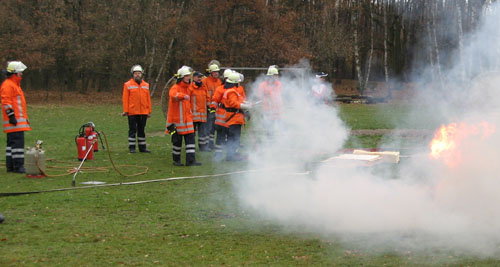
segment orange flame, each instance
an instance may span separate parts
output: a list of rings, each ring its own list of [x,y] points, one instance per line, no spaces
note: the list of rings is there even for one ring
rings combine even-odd
[[[462,161],[461,145],[467,138],[479,136],[481,140],[483,140],[492,135],[495,131],[495,126],[489,124],[485,121],[479,123],[470,125],[463,123],[452,123],[447,126],[443,125],[436,131],[433,139],[430,144],[430,157],[433,159],[442,159],[447,166],[451,167],[455,167]]]

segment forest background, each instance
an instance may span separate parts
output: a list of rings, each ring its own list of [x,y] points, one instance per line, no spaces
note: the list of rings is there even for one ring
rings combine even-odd
[[[70,91],[85,93],[90,90],[102,92],[120,91],[123,83],[130,76],[129,69],[134,64],[141,64],[146,70],[145,78],[151,85],[153,91],[160,90],[181,65],[187,65],[201,71],[205,70],[210,59],[218,59],[224,67],[265,67],[275,64],[283,67],[295,64],[304,58],[309,60],[313,70],[326,72],[336,79],[351,79],[356,81],[356,88],[361,94],[371,81],[391,82],[393,89],[411,80],[423,65],[432,69],[432,79],[438,79],[442,70],[454,62],[455,54],[450,52],[462,49],[465,35],[475,29],[485,9],[494,1],[486,0],[259,0],[228,1],[224,0],[140,0],[136,1],[114,0],[105,1],[91,0],[3,0],[0,12],[0,61],[21,60],[28,66],[29,73],[22,84],[24,89]],[[466,65],[463,71],[471,71],[479,66]]]

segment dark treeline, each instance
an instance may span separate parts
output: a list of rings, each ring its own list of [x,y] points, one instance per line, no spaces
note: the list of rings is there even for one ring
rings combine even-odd
[[[210,59],[218,59],[223,66],[264,67],[274,64],[281,66],[297,63],[302,57],[308,59],[314,69],[324,71],[337,78],[356,79],[361,90],[371,81],[397,80],[409,81],[414,66],[434,66],[437,74],[452,61],[449,51],[459,48],[464,36],[476,28],[484,8],[492,2],[487,0],[290,0],[245,0],[235,1],[219,0],[139,0],[135,1],[117,0],[7,0],[1,2],[0,17],[0,58],[2,62],[15,59],[22,60],[29,68],[24,87],[39,89],[58,89],[85,92],[92,89],[103,91],[118,89],[129,76],[129,67],[139,62],[146,70],[146,79],[154,88],[162,86],[181,65],[188,65],[199,70],[205,70]]]

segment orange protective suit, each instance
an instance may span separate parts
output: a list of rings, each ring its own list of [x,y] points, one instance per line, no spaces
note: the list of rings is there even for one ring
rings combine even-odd
[[[193,122],[207,122],[207,107],[210,102],[210,98],[206,89],[203,85],[197,86],[193,81],[189,87],[189,91],[191,98],[190,100],[192,109],[193,118]]]
[[[8,133],[24,131],[30,131],[31,129],[28,118],[27,114],[27,110],[25,98],[23,91],[20,86],[20,82],[22,78],[16,75],[10,75],[2,84],[0,88],[1,103],[3,116],[3,132]],[[14,113],[17,121],[16,125],[9,123],[9,118],[7,114],[7,110],[12,110]]]
[[[185,100],[185,95],[189,96],[189,85],[183,81],[180,82],[171,87],[169,91],[169,104],[167,118],[166,127],[170,126],[171,124],[175,124],[177,131],[178,135],[183,135],[191,133],[194,133],[193,116],[192,114],[190,100]],[[168,128],[165,132],[169,133]]]
[[[131,79],[125,83],[124,82],[122,98],[123,108],[123,112],[127,112],[129,116],[136,115],[147,115],[152,113],[151,100],[150,95],[149,84],[143,80],[139,85],[134,79]]]

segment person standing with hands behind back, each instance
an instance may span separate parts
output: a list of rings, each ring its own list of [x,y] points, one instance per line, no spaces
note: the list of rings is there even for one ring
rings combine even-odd
[[[128,138],[129,149],[130,153],[136,153],[136,132],[137,134],[137,139],[140,152],[151,153],[146,147],[146,142],[145,129],[147,118],[151,117],[152,112],[150,95],[149,84],[143,80],[143,68],[139,65],[135,65],[131,68],[132,78],[124,84],[122,100],[123,104],[123,111],[122,116],[128,116],[129,131]]]
[[[31,129],[28,118],[26,103],[23,91],[20,86],[20,81],[22,80],[23,72],[28,67],[20,61],[9,61],[6,71],[7,78],[1,85],[0,90],[0,94],[3,117],[3,130],[7,135],[6,158],[6,162],[7,172],[21,173],[25,173],[26,171],[24,167],[24,131],[30,131]]]

